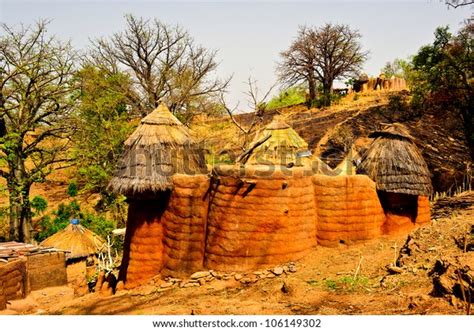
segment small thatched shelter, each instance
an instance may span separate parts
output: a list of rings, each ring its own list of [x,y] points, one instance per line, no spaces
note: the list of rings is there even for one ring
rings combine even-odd
[[[44,240],[40,245],[44,247],[51,247],[66,251],[66,261],[68,282],[72,282],[76,281],[79,283],[85,279],[88,266],[94,267],[94,262],[89,262],[94,260],[95,256],[104,248],[105,242],[100,236],[82,226],[77,219],[73,219],[67,227]]]
[[[278,117],[274,117],[273,121],[258,134],[252,143],[250,148],[243,156],[240,161],[246,164],[289,165],[287,164],[298,165],[302,165],[302,160],[307,158],[312,155],[308,150],[308,145],[291,126]]]
[[[412,223],[416,223],[418,214],[425,212],[419,209],[418,203],[421,198],[424,202],[432,191],[430,172],[422,155],[415,143],[415,139],[410,134],[407,128],[399,123],[395,123],[383,130],[372,133],[369,137],[375,138],[362,158],[357,171],[367,175],[375,182],[383,206],[388,217],[395,215],[410,219]],[[397,222],[400,227],[404,220],[398,219]],[[427,204],[422,202],[425,209]]]
[[[124,251],[119,278],[126,283],[126,287],[132,287],[158,274],[171,259],[167,254],[168,250],[183,246],[184,240],[171,243],[165,241],[172,231],[177,232],[176,226],[171,229],[165,225],[177,210],[193,211],[195,200],[203,205],[202,195],[193,200],[195,186],[201,187],[199,183],[208,181],[204,152],[191,136],[189,131],[169,110],[166,105],[161,104],[158,108],[142,119],[140,124],[125,142],[124,152],[115,175],[108,186],[111,190],[126,195],[129,206],[124,245]],[[195,218],[184,217],[180,226],[181,232],[190,227],[189,221],[195,222]],[[183,185],[176,185],[176,175],[184,176]],[[174,206],[173,199],[178,203],[179,207]],[[207,186],[201,189],[207,192]],[[183,197],[178,202],[177,197]],[[181,190],[186,191],[180,195]]]
[[[133,196],[141,194],[152,194],[173,188],[171,177],[174,173],[189,174],[202,174],[207,172],[203,150],[198,145],[191,137],[188,130],[169,110],[166,105],[162,104],[142,119],[139,126],[125,142],[124,151],[116,172],[109,185],[109,189],[127,196]]]

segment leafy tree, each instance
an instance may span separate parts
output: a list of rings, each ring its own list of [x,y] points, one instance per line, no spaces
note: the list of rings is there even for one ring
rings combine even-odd
[[[474,94],[474,78],[473,74],[474,68],[474,43],[473,39],[474,29],[474,24],[468,23],[455,35],[450,33],[448,27],[440,27],[435,32],[435,39],[433,43],[422,47],[413,59],[413,65],[415,72],[412,90],[414,94],[413,98],[415,105],[424,106],[429,102],[447,109],[455,108],[459,110],[463,119],[465,132],[470,144],[471,154],[474,158],[474,126],[473,122]]]
[[[398,59],[398,58],[391,62],[387,62],[385,66],[382,68],[382,72],[385,76],[386,78],[390,78],[393,76],[401,78],[403,78],[408,82],[410,81],[412,72],[413,70],[413,66],[410,60]]]
[[[283,83],[291,86],[301,82],[307,83],[310,101],[316,100],[317,85],[318,81],[322,85],[323,91],[323,106],[330,106],[333,81],[339,78],[346,78],[358,72],[367,57],[368,53],[363,51],[360,42],[361,35],[357,30],[353,30],[347,25],[337,25],[327,24],[319,28],[303,26],[300,27],[296,38],[287,50],[280,53],[282,60],[277,67],[277,71],[280,79]]]
[[[124,31],[116,33],[107,39],[99,39],[94,42],[89,61],[112,73],[117,73],[123,71],[129,73],[134,84],[133,93],[127,93],[131,103],[143,116],[155,108],[161,101],[165,101],[175,114],[182,112],[192,112],[200,107],[204,96],[217,95],[227,87],[229,80],[221,81],[212,77],[217,67],[216,52],[197,45],[187,31],[178,26],[170,26],[156,19],[152,21],[126,14],[126,27]]]
[[[75,88],[73,81],[75,55],[68,43],[62,42],[54,37],[48,37],[46,32],[47,22],[41,21],[32,27],[22,27],[16,30],[4,24],[0,26],[3,32],[0,38],[0,118],[4,123],[4,133],[0,138],[0,175],[6,179],[9,193],[10,223],[10,240],[31,241],[31,221],[30,188],[33,183],[43,181],[48,174],[55,169],[66,166],[67,159],[65,152],[69,146],[69,139],[72,129],[69,119],[74,104]]]
[[[74,117],[77,129],[73,139],[73,146],[72,151],[76,164],[77,173],[76,180],[83,190],[92,193],[99,193],[102,198],[101,202],[114,200],[106,188],[115,168],[116,163],[122,152],[124,142],[135,126],[127,106],[127,97],[123,92],[130,88],[131,84],[130,78],[126,75],[121,73],[112,73],[86,65],[75,75],[80,90],[79,105]]]

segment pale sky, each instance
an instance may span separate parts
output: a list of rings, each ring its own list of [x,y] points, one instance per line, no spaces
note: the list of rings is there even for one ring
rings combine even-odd
[[[442,25],[449,25],[453,31],[458,29],[461,22],[472,15],[472,6],[449,10],[444,4],[437,0],[391,1],[329,1],[317,0],[301,2],[289,1],[214,1],[210,2],[194,1],[117,1],[113,0],[91,1],[69,0],[42,1],[0,0],[0,19],[3,24],[30,24],[41,18],[53,19],[48,31],[64,39],[70,39],[77,49],[87,49],[90,38],[109,35],[124,28],[123,14],[130,13],[147,18],[155,17],[169,24],[178,24],[187,29],[197,42],[208,48],[218,50],[218,59],[220,63],[217,74],[221,77],[233,75],[228,97],[231,102],[239,101],[246,106],[242,92],[245,88],[244,82],[250,74],[257,80],[262,91],[272,85],[276,81],[275,68],[281,51],[287,48],[296,34],[298,26],[304,24],[320,26],[327,22],[347,24],[360,31],[364,48],[370,51],[370,57],[363,69],[370,75],[378,75],[384,64],[396,58],[404,58],[416,52],[422,45],[432,42],[435,28]]]

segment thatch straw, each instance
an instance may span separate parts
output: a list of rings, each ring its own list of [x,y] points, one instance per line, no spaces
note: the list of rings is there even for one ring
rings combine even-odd
[[[85,228],[79,224],[69,224],[66,228],[56,233],[43,241],[40,245],[46,247],[52,247],[67,251],[66,256],[66,260],[86,257],[98,253],[105,243],[104,240],[93,232]]]
[[[193,175],[207,173],[203,151],[192,138],[188,130],[169,110],[165,105],[161,104],[158,108],[144,118],[139,126],[125,142],[125,149],[115,175],[109,185],[109,189],[128,196],[139,194],[154,193],[165,190],[172,189],[173,185],[171,176],[176,173]]]
[[[297,156],[297,153],[308,151],[308,144],[299,136],[297,132],[286,123],[282,119],[275,117],[271,123],[259,134],[258,133],[252,144],[259,144],[255,147],[251,147],[252,151],[247,157],[248,158],[241,160],[247,164],[261,164],[286,165],[291,163],[295,165],[301,165],[301,158]]]
[[[367,174],[371,179],[375,181],[378,190],[388,192],[427,196],[431,194],[432,189],[430,172],[424,159],[414,142],[414,138],[410,134],[407,128],[401,124],[397,123],[382,131],[375,132],[369,136],[375,138],[363,157],[358,168],[359,173]]]

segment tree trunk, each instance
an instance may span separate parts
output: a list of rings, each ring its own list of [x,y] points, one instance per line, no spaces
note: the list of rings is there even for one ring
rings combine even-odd
[[[314,79],[310,77],[308,80],[309,95],[309,99],[310,103],[316,100],[316,83]]]
[[[331,104],[331,99],[332,85],[332,81],[325,81],[327,82],[323,82],[323,100],[322,105],[325,106],[330,106]]]
[[[32,241],[31,235],[32,225],[32,221],[31,208],[29,198],[29,194],[30,188],[29,184],[23,185],[21,184],[9,183],[10,220],[10,240],[28,243]]]
[[[9,192],[10,214],[10,240],[25,242],[31,242],[32,218],[30,202],[29,197],[31,184],[24,170],[23,160],[19,157],[14,157],[10,166],[11,171],[10,175],[7,179],[7,184]]]

